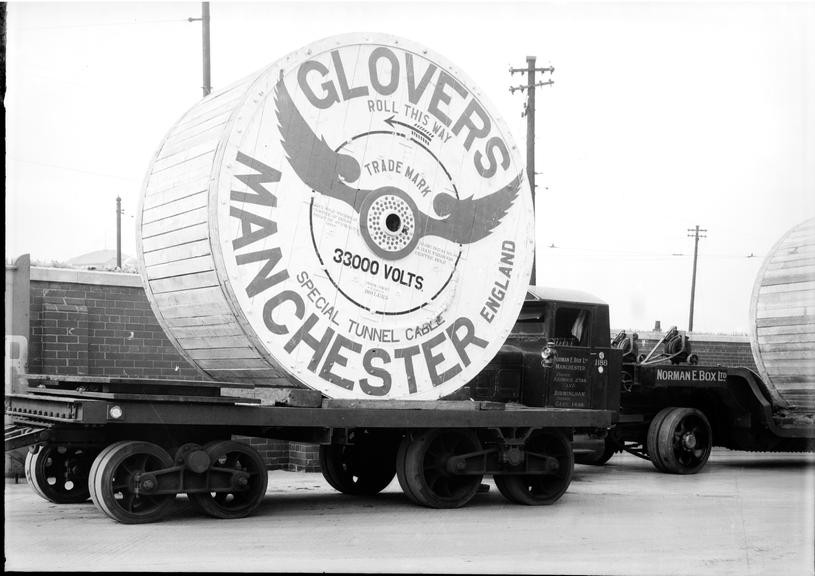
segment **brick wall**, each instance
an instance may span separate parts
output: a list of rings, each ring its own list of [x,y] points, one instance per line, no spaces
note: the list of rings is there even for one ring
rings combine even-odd
[[[126,276],[118,285],[88,284],[36,279],[47,277],[47,273],[39,272],[32,278],[30,286],[31,316],[31,337],[29,345],[29,371],[33,373],[160,378],[203,379],[201,375],[180,356],[161,329],[150,307],[138,277]]]

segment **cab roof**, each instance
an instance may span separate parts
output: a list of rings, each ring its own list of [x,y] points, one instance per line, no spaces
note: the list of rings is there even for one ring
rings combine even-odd
[[[546,300],[575,303],[607,305],[606,302],[591,294],[583,291],[568,289],[537,286],[529,286],[525,301],[542,301]]]

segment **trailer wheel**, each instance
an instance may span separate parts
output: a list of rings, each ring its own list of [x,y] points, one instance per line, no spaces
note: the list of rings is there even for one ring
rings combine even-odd
[[[98,502],[96,497],[95,482],[96,475],[98,471],[100,462],[104,460],[107,454],[115,447],[119,445],[125,444],[129,441],[120,441],[106,446],[96,457],[91,466],[88,479],[88,489],[91,498],[96,507],[104,512],[102,505]]]
[[[25,474],[29,483],[36,493],[48,501],[59,504],[77,503],[84,502],[90,497],[88,486],[88,479],[95,452],[87,448],[66,446],[57,444],[46,444],[35,453],[28,452],[25,462]]]
[[[554,503],[566,492],[571,481],[574,465],[574,457],[570,441],[561,432],[550,432],[546,431],[533,436],[527,443],[525,448],[529,456],[542,456],[553,458],[557,461],[557,467],[548,474],[518,474],[514,475],[502,474],[493,477],[497,487],[503,496],[514,503],[529,505],[548,505]]]
[[[336,444],[320,446],[320,463],[322,474],[329,484],[338,491],[345,494],[371,496],[379,493],[390,484],[396,473],[396,447],[387,441],[370,438],[355,444]]]
[[[112,519],[125,524],[136,524],[160,521],[176,494],[162,494],[150,495],[147,485],[135,486],[135,475],[171,467],[174,463],[167,452],[157,445],[140,441],[123,441],[111,445],[98,456],[92,468],[93,475],[90,486],[91,495],[97,507]]]
[[[658,413],[649,427],[647,442],[648,453],[655,467],[662,472],[681,474],[693,474],[702,469],[708,460],[712,446],[712,433],[710,425],[704,414],[698,409],[673,407],[664,409]]]
[[[432,508],[458,508],[467,504],[476,494],[480,486],[483,475],[462,475],[453,473],[447,469],[447,463],[450,457],[481,451],[481,444],[473,430],[432,429],[423,432],[414,438],[408,437],[404,439],[399,451],[396,464],[397,478],[404,492],[410,499],[418,504]]]
[[[211,469],[220,469],[226,471],[247,473],[235,478],[240,485],[231,491],[208,492],[187,494],[190,500],[198,509],[213,517],[224,519],[234,519],[246,517],[256,510],[265,496],[268,482],[268,475],[265,462],[257,451],[245,444],[233,441],[218,441],[207,444],[204,448],[212,461]]]

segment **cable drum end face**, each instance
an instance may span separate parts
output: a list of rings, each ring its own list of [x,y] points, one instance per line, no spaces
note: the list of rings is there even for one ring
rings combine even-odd
[[[343,35],[312,44],[255,76],[245,88],[252,98],[239,99],[217,145],[208,199],[207,223],[217,285],[238,330],[216,344],[239,346],[245,340],[260,355],[250,363],[260,371],[277,370],[330,397],[435,399],[450,394],[475,376],[497,352],[517,316],[526,293],[533,256],[533,219],[531,198],[517,151],[507,127],[471,84],[443,58],[409,41],[378,35]],[[206,353],[187,353],[201,366]],[[228,357],[224,347],[213,356]]]

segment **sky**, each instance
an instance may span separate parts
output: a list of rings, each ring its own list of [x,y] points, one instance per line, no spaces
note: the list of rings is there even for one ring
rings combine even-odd
[[[694,241],[687,231],[697,225],[708,231],[699,243],[694,321],[695,332],[748,333],[750,295],[763,259],[786,231],[815,214],[815,3],[521,2],[211,2],[212,85],[215,91],[255,72],[296,49],[334,34],[370,31],[407,38],[447,58],[473,80],[506,123],[525,158],[526,119],[521,116],[526,96],[508,89],[526,82],[509,69],[526,67],[526,56],[536,56],[538,67],[553,66],[552,85],[537,89],[535,156],[537,177],[536,202],[537,284],[591,292],[610,304],[612,328],[647,330],[654,326],[688,328]],[[29,253],[36,261],[63,261],[90,251],[116,248],[116,196],[123,198],[123,253],[136,255],[134,221],[149,161],[169,128],[202,97],[201,32],[199,3],[138,2],[56,3],[9,2],[7,8],[6,177],[6,259]]]

